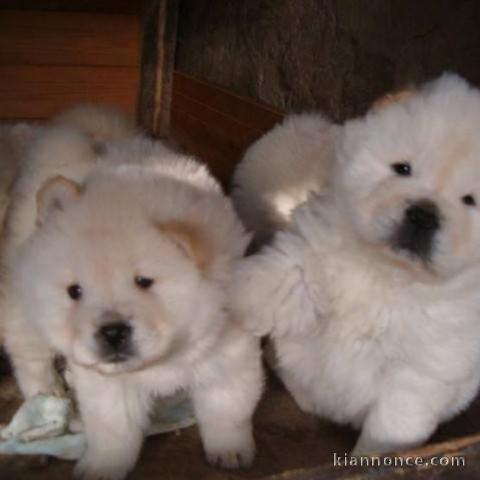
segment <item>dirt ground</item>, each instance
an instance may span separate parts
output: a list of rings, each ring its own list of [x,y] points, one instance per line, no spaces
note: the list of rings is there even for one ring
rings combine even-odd
[[[257,443],[257,456],[254,466],[249,470],[230,472],[212,468],[204,460],[199,436],[195,426],[180,432],[151,437],[146,441],[139,462],[129,479],[148,480],[219,480],[260,479],[282,472],[321,465],[331,464],[334,451],[342,455],[352,447],[356,436],[354,432],[348,428],[340,427],[300,412],[280,383],[273,378],[269,378],[267,392],[260,404],[255,419],[255,432]],[[41,457],[24,457],[0,456],[0,480],[65,480],[71,477],[72,463]],[[480,432],[480,401],[476,400],[468,411],[442,427],[431,441],[442,441],[449,438]],[[4,368],[0,377],[0,422],[6,423],[21,402],[12,378]]]

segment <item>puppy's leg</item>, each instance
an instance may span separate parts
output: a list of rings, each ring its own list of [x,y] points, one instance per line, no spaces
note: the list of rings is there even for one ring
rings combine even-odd
[[[442,385],[435,389],[426,378],[424,387],[415,383],[392,387],[393,389],[387,388],[368,414],[362,428],[361,434],[353,451],[353,455],[383,454],[388,452],[405,451],[416,447],[427,441],[436,429],[444,406],[449,400],[449,394]]]
[[[25,323],[13,298],[7,300],[3,299],[1,309],[2,315],[5,326],[5,346],[12,362],[17,383],[24,397],[28,398],[40,393],[46,394],[61,395],[64,391],[58,375],[54,368],[53,363],[54,354],[43,339],[37,334],[31,326]]]
[[[131,383],[131,379],[119,376],[105,376],[72,364],[72,376],[87,442],[87,449],[83,456],[76,465],[75,474],[76,478],[87,479],[118,480],[123,478],[133,469],[139,454],[143,441],[150,403],[149,399],[141,390],[141,386],[136,383]]]
[[[226,468],[248,467],[253,461],[255,453],[255,445],[252,430],[252,416],[262,391],[263,381],[259,345],[248,338],[248,344],[238,349],[238,345],[217,361],[223,364],[213,367],[223,371],[209,378],[201,378],[193,390],[193,401],[205,452],[209,463]]]
[[[328,301],[318,285],[318,281],[311,281],[308,277],[307,269],[304,260],[304,246],[299,239],[287,233],[283,233],[283,236],[276,238],[273,246],[265,249],[260,253],[241,260],[237,265],[230,292],[230,308],[247,329],[257,336],[272,334],[284,335],[308,333],[318,328],[318,318],[324,315]]]

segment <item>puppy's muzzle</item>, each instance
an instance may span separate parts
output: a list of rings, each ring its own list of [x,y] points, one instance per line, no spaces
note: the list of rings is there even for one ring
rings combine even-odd
[[[419,258],[425,261],[429,261],[431,257],[434,245],[434,238],[441,226],[441,217],[439,209],[432,201],[424,199],[416,202],[407,207],[404,213],[402,221],[398,227],[393,237],[393,248],[406,251],[411,255]]]
[[[102,316],[102,323],[96,333],[96,339],[100,347],[101,355],[104,360],[113,363],[118,363],[128,360],[133,354],[132,341],[133,329],[129,322],[128,318],[116,312],[107,311]]]

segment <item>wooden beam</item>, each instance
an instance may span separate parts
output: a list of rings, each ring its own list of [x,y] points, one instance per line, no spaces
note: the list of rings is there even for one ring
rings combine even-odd
[[[29,65],[88,66],[139,67],[139,62],[140,18],[136,15],[124,15],[105,13],[83,12],[22,11],[0,10],[0,65]]]
[[[103,12],[122,14],[136,14],[140,13],[142,0],[0,0],[0,10],[7,9],[21,10],[50,11],[80,11]]]
[[[236,164],[239,162],[246,148],[263,134],[283,119],[284,114],[279,110],[251,99],[239,96],[235,93],[201,80],[192,77],[181,72],[175,71],[174,76],[172,99],[171,135],[183,149],[206,163],[213,174],[227,187]]]
[[[75,104],[82,103],[95,103],[112,105],[117,107],[128,114],[134,114],[135,108],[136,93],[138,88],[138,69],[134,67],[100,67],[78,66],[35,66],[31,65],[21,66],[0,66],[0,118],[6,120],[46,119]]]
[[[311,469],[300,469],[264,477],[260,480],[388,480],[406,478],[410,480],[441,480],[476,479],[480,478],[480,433],[436,444],[431,444],[409,451],[385,456],[390,460],[381,460],[382,456],[377,459],[375,464],[370,458],[368,464],[365,458],[363,465],[358,458],[356,463],[350,458],[345,466],[345,457],[341,457],[337,464],[326,465]],[[415,464],[415,459],[421,459],[421,463]]]
[[[148,134],[163,138],[169,136],[170,130],[170,116],[174,61],[175,51],[179,0],[148,0],[144,2],[143,21],[143,36],[141,62],[140,85],[138,105],[138,122]]]

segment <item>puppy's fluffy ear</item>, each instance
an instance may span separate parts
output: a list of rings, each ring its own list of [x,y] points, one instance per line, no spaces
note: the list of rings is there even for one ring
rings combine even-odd
[[[212,247],[202,230],[196,225],[182,221],[171,221],[164,223],[157,223],[156,225],[159,230],[173,241],[187,256],[193,260],[201,271],[205,273],[213,258],[213,254]]]
[[[400,103],[413,96],[418,91],[413,87],[407,87],[393,93],[389,93],[377,99],[373,104],[370,110],[374,112],[381,110],[393,104]]]
[[[76,200],[80,194],[80,188],[78,184],[62,176],[56,176],[46,181],[37,193],[36,199],[37,207],[37,224],[42,224],[52,212],[65,209],[66,205]]]

